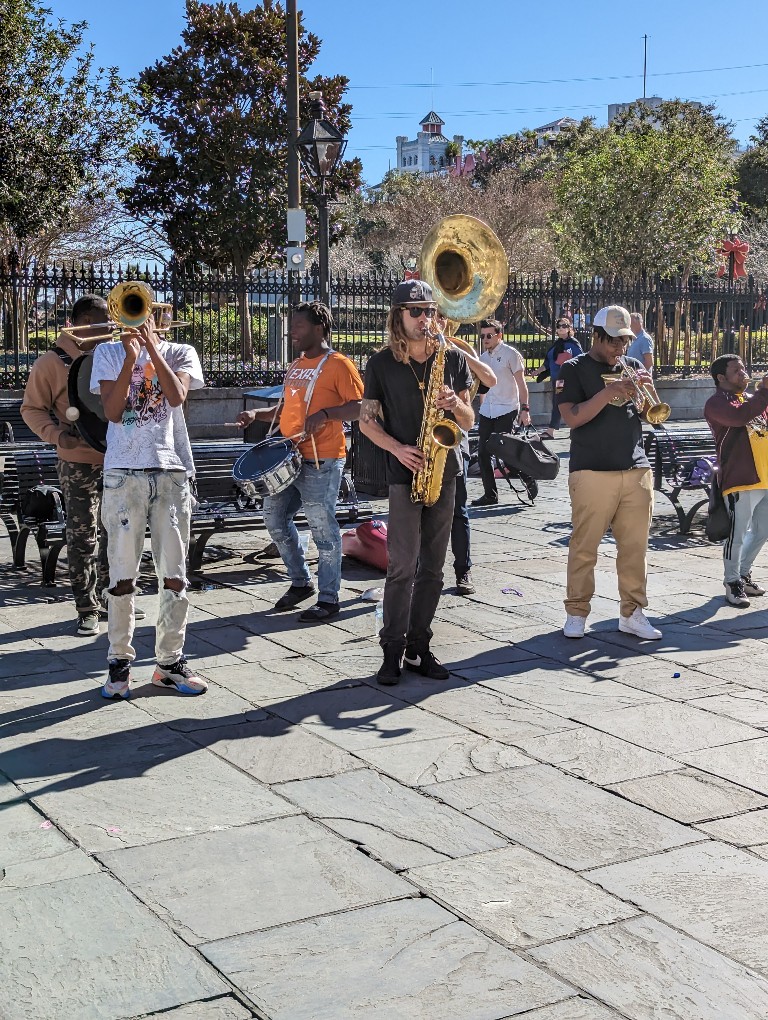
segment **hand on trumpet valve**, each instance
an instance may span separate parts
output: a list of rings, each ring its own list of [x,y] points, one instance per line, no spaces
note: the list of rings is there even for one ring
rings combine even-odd
[[[614,399],[620,396],[624,398],[633,398],[636,394],[636,390],[635,386],[631,380],[625,376],[617,376],[615,381],[606,382],[606,389],[610,395],[609,399]]]

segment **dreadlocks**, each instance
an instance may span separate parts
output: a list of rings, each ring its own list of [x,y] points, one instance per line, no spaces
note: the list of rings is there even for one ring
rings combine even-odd
[[[329,339],[333,325],[333,321],[331,313],[328,307],[324,304],[318,301],[303,302],[294,306],[293,311],[294,315],[300,313],[306,315],[313,324],[322,326],[324,339]]]

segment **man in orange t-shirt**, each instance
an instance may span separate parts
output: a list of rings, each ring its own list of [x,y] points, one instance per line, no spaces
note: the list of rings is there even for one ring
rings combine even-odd
[[[358,420],[364,385],[355,366],[349,359],[330,348],[331,314],[326,305],[317,302],[299,304],[293,309],[290,333],[294,350],[298,356],[286,373],[279,425],[283,437],[295,439],[307,434],[297,445],[304,460],[299,475],[289,487],[276,495],[263,498],[264,523],[279,551],[290,577],[291,586],[275,605],[278,610],[291,608],[314,595],[316,590],[309,572],[294,521],[295,515],[302,506],[319,554],[317,604],[301,613],[298,619],[303,622],[319,622],[338,614],[342,555],[340,530],[336,518],[336,504],[346,457],[343,421]],[[243,411],[236,421],[244,427],[256,420],[269,422],[273,416],[273,409]]]

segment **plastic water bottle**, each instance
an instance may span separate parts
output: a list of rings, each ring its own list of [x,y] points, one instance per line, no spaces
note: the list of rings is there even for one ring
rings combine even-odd
[[[374,637],[379,638],[379,633],[383,626],[383,602],[381,600],[375,604],[374,615]]]
[[[309,530],[299,531],[299,541],[303,556],[306,559],[308,552],[310,538],[310,534]]]

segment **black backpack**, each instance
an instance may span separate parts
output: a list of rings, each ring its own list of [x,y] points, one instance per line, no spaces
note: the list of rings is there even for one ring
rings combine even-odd
[[[42,484],[32,487],[23,494],[21,502],[21,509],[23,518],[32,518],[39,524],[56,522],[63,523],[64,517],[61,492],[57,487]]]

